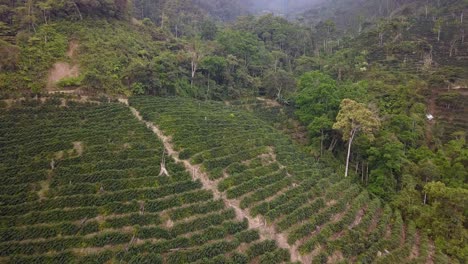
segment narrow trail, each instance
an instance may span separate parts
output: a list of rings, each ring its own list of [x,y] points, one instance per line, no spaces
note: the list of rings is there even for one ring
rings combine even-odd
[[[180,160],[178,152],[174,150],[171,142],[171,138],[165,135],[156,125],[151,122],[144,120],[138,110],[130,106],[127,99],[120,98],[119,101],[127,106],[135,117],[141,122],[142,122],[156,134],[162,141],[168,155],[172,157],[177,162],[181,163],[191,175],[194,180],[200,180],[204,189],[209,190],[213,193],[215,199],[221,199],[229,207],[234,209],[236,214],[236,218],[242,221],[244,218],[248,220],[249,228],[258,230],[260,235],[260,240],[275,240],[279,247],[286,249],[290,252],[292,262],[298,262],[305,263],[296,246],[290,246],[287,242],[287,238],[285,234],[276,232],[273,226],[267,224],[265,219],[262,216],[252,217],[248,211],[240,208],[239,201],[232,199],[228,199],[225,194],[222,193],[218,190],[215,182],[210,180],[207,174],[201,170],[201,166],[192,164],[187,160]]]

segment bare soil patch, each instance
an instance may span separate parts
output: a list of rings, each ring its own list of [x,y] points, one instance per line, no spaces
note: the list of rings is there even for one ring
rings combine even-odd
[[[71,40],[73,41],[70,41],[68,50],[67,51],[66,55],[70,58],[75,58],[75,56],[76,52],[79,47],[79,45],[78,41],[74,40]]]
[[[260,97],[257,97],[256,99],[264,103],[265,103],[266,106],[271,107],[281,107],[281,104],[275,100],[268,99]]]
[[[75,78],[79,76],[80,72],[79,68],[74,58],[75,58],[76,52],[79,47],[79,43],[73,40],[69,44],[68,49],[66,53],[67,56],[72,59],[72,63],[64,62],[59,62],[55,63],[49,72],[47,84],[47,90],[53,90],[57,88],[57,83],[61,80],[65,78],[70,78],[74,77]]]
[[[367,233],[370,233],[374,231],[378,224],[378,222],[380,219],[383,213],[383,210],[379,208],[374,216],[370,225],[367,231]]]
[[[434,242],[430,241],[429,245],[429,249],[428,256],[426,262],[426,264],[434,264],[434,260],[435,248]]]
[[[84,148],[82,142],[76,141],[78,142],[73,142],[73,150],[78,154],[76,155],[81,156],[83,154]]]
[[[364,215],[366,211],[366,208],[361,208],[357,214],[355,219],[351,225],[348,227],[351,229],[355,227],[361,223],[359,222],[361,222]]]
[[[328,257],[327,263],[337,263],[345,259],[344,258],[344,257],[341,251],[335,251],[332,255]]]
[[[48,90],[54,89],[59,81],[65,78],[76,77],[80,76],[79,75],[79,69],[77,65],[73,66],[66,62],[58,62],[53,65],[53,66],[49,73],[49,77],[48,79],[47,86]]]
[[[48,191],[49,191],[50,187],[50,179],[45,180],[40,182],[39,183],[41,189],[38,192],[39,199],[45,199]]]
[[[410,259],[415,259],[419,257],[420,241],[420,236],[419,232],[416,233],[415,242],[411,250],[411,252],[409,258]]]

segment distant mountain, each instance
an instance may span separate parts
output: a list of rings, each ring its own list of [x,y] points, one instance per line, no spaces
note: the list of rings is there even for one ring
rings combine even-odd
[[[348,32],[355,32],[361,30],[366,26],[369,26],[372,22],[382,18],[390,18],[398,16],[410,16],[414,15],[437,16],[441,14],[450,15],[457,15],[465,9],[466,10],[467,2],[463,0],[334,0],[332,1],[323,1],[315,7],[303,12],[297,16],[300,20],[314,24],[329,19],[334,21],[338,29]]]
[[[225,21],[230,21],[235,20],[238,16],[248,14],[250,9],[250,0],[198,0],[194,1],[186,0],[133,0],[134,12],[134,16],[140,19],[149,18],[157,23],[161,21],[164,15],[166,10],[175,7],[182,7],[183,11],[180,9],[180,14],[184,13],[202,14],[210,17],[216,20]]]

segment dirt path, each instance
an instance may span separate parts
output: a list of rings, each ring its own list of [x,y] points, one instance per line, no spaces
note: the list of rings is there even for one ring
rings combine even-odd
[[[411,252],[409,258],[410,260],[417,259],[419,257],[420,253],[420,235],[417,231],[414,244],[411,250]]]
[[[425,263],[428,264],[434,264],[435,247],[434,242],[431,241],[429,244],[429,250],[427,258]]]
[[[128,106],[135,117],[149,128],[160,138],[163,143],[168,155],[170,155],[175,161],[183,164],[194,180],[200,180],[204,189],[209,190],[213,193],[215,199],[222,199],[226,205],[234,209],[236,214],[236,218],[239,220],[247,219],[249,224],[249,228],[256,229],[259,231],[261,240],[271,239],[276,241],[279,247],[289,250],[292,262],[296,262],[298,261],[304,263],[302,257],[299,253],[298,249],[289,245],[287,242],[287,237],[281,233],[277,233],[272,225],[267,225],[265,220],[262,216],[252,217],[248,211],[240,208],[239,201],[235,200],[227,199],[227,197],[217,189],[216,182],[210,180],[207,174],[201,170],[200,166],[191,164],[188,160],[179,160],[179,153],[173,149],[170,137],[166,136],[157,126],[150,122],[144,120],[139,112],[135,108],[130,107],[127,99],[119,99],[120,102]]]
[[[72,40],[71,42],[70,40],[69,47],[66,54],[69,58],[74,59],[75,57],[76,52],[79,46],[79,45],[78,41],[74,40]]]

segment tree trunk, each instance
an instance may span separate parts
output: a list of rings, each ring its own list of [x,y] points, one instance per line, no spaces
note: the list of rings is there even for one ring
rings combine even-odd
[[[323,148],[324,134],[323,130],[321,130],[321,143],[320,152],[320,156],[323,156]]]
[[[366,187],[368,185],[369,173],[369,165],[367,162],[366,167]]]
[[[358,174],[359,166],[359,161],[357,157],[356,160],[355,173]]]
[[[328,151],[331,151],[329,152],[333,151],[338,141],[337,137],[335,135],[332,139],[332,143],[331,141],[329,148],[328,149]]]
[[[349,169],[349,165],[351,150],[352,143],[357,130],[355,129],[354,128],[351,132],[351,136],[349,140],[348,147],[347,158],[346,162],[345,177],[349,176],[348,175]]]
[[[281,101],[281,97],[282,89],[280,86],[278,89],[277,87],[277,93],[276,97],[277,101]]]
[[[80,18],[80,20],[83,20],[82,14],[81,13],[78,7],[78,6],[74,0],[73,2],[74,6]]]
[[[449,53],[449,57],[452,57],[453,55],[457,40],[456,38],[455,40],[450,43]]]
[[[193,87],[194,78],[198,67],[198,64],[196,60],[197,60],[197,56],[195,53],[192,58],[191,65],[191,87]]]
[[[47,26],[48,23],[46,13],[45,9],[44,8],[43,13],[44,21]]]
[[[210,72],[208,72],[208,88],[206,98],[207,100],[210,90]]]
[[[364,160],[361,164],[361,180],[363,184],[364,182]]]

